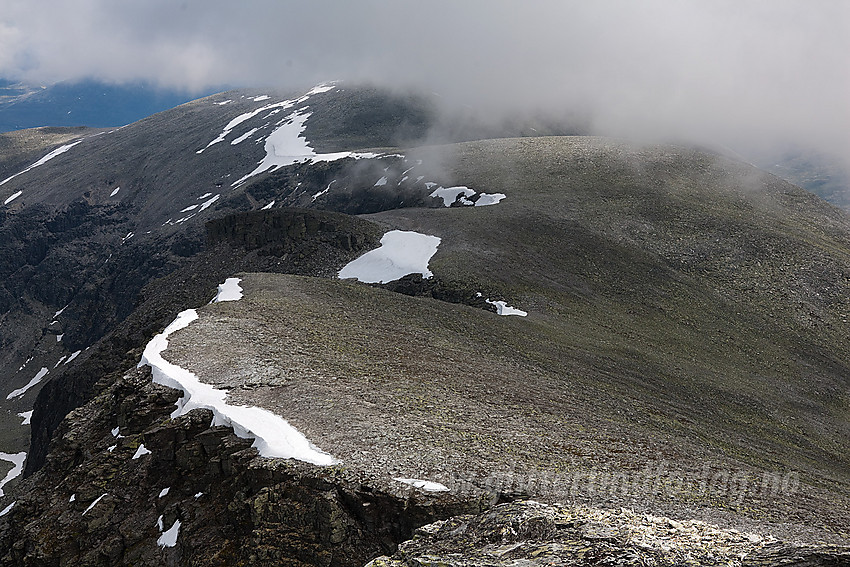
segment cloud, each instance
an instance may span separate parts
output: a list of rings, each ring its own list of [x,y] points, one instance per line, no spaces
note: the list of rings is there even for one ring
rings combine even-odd
[[[439,93],[444,100],[498,116],[526,109],[555,112],[564,109],[588,112],[597,131],[612,134],[696,138],[750,146],[785,139],[837,149],[850,156],[850,65],[850,3],[841,0],[805,1],[668,0],[579,2],[562,0],[492,1],[400,0],[316,1],[145,0],[109,0],[41,1],[36,11],[28,0],[5,0],[0,22],[0,74],[42,82],[87,77],[118,81],[143,79],[192,90],[223,84],[298,87],[338,77]]]

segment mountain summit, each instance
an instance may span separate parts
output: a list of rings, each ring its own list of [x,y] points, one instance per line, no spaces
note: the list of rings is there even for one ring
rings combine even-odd
[[[232,91],[200,99],[119,129],[39,129],[0,137],[0,270],[0,384],[5,388],[2,456],[9,464],[0,528],[1,564],[220,565],[240,564],[347,565],[420,564],[428,557],[451,557],[458,565],[538,560],[545,547],[564,561],[644,560],[666,565],[733,561],[760,566],[797,557],[840,564],[847,556],[850,492],[847,319],[850,314],[850,216],[813,195],[750,165],[698,148],[566,135],[524,137],[525,127],[449,129],[427,98],[329,82],[302,92]],[[570,126],[552,126],[550,134],[570,134]]]

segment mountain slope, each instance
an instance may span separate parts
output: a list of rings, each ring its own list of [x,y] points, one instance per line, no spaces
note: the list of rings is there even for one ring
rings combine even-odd
[[[6,452],[23,449],[17,414],[34,407],[28,470],[0,527],[9,563],[73,556],[81,562],[204,564],[293,560],[309,564],[355,564],[392,549],[418,525],[521,497],[634,508],[809,540],[846,541],[850,423],[846,334],[850,265],[850,218],[805,191],[745,164],[690,147],[636,145],[619,140],[583,137],[506,138],[404,149],[388,147],[428,138],[435,119],[422,99],[325,84],[303,94],[226,93],[191,103],[117,131],[86,132],[77,144],[11,172],[3,185],[2,374],[8,391],[27,390],[6,400]],[[187,308],[199,308],[199,319],[171,336],[164,357],[223,389],[231,402],[264,407],[284,416],[315,445],[343,462],[329,469],[262,457],[203,410],[169,421],[177,393],[152,384],[146,370],[135,368],[148,341]],[[423,277],[415,274],[373,287],[332,277],[391,230],[413,231],[441,239]],[[217,285],[240,271],[245,297],[237,302],[208,305]],[[448,492],[421,492],[398,480],[442,482]],[[182,533],[173,548],[156,542],[179,519]],[[525,317],[498,316],[499,304],[525,311]],[[43,382],[26,389],[41,367],[47,384],[32,402]],[[215,505],[196,501],[197,493],[215,495]]]

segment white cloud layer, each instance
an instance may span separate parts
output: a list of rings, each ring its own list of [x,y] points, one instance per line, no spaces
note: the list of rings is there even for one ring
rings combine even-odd
[[[42,82],[88,77],[119,81],[141,79],[193,90],[220,84],[297,87],[340,78],[427,89],[456,104],[467,104],[485,112],[567,108],[591,112],[595,128],[606,133],[696,137],[744,144],[780,138],[842,150],[847,155],[850,148],[850,64],[850,1],[752,0],[539,1],[361,0],[357,2],[327,1],[233,0],[72,0],[41,0],[37,8],[27,0],[4,0],[0,18],[0,75]]]

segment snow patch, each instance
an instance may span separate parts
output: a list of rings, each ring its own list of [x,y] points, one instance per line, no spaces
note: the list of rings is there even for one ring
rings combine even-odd
[[[501,193],[497,193],[491,194],[481,193],[477,201],[475,201],[475,206],[485,206],[497,204],[507,196]]]
[[[255,102],[259,102],[270,99],[271,97],[268,95],[259,95],[261,96],[254,97],[253,100]]]
[[[281,417],[263,408],[231,405],[226,402],[227,392],[201,382],[195,374],[163,359],[162,353],[167,347],[170,334],[186,327],[199,317],[194,309],[188,309],[178,314],[177,318],[161,333],[155,336],[147,345],[138,366],[150,365],[154,382],[184,391],[184,395],[177,403],[177,408],[170,416],[175,418],[199,407],[210,409],[214,413],[213,425],[231,426],[236,434],[243,438],[254,438],[253,445],[263,457],[293,458],[319,465],[331,465],[337,462],[333,457],[317,448],[302,434]]]
[[[384,283],[396,280],[408,274],[419,273],[429,279],[433,274],[428,268],[428,263],[442,240],[438,237],[409,231],[394,230],[382,235],[380,247],[366,253],[343,267],[337,276],[341,279],[353,278],[366,283]]]
[[[110,193],[110,197],[114,197],[119,192],[120,188],[120,187],[121,186],[117,187]]]
[[[386,176],[382,176],[374,185],[375,186],[383,186],[387,184],[388,183],[388,179]]]
[[[214,103],[215,105],[222,106],[232,102],[232,101],[233,100],[229,99],[224,101]]]
[[[274,200],[272,200],[272,201],[260,209],[261,210],[268,210],[272,208],[276,201]]]
[[[199,204],[195,204],[188,206],[180,211],[180,213],[188,212],[193,210],[200,206]]]
[[[21,452],[14,454],[0,452],[0,460],[2,460],[13,463],[13,468],[9,471],[4,479],[0,481],[0,497],[4,496],[4,493],[2,489],[6,484],[19,476],[23,471],[23,466],[27,456],[27,452]]]
[[[440,483],[424,480],[408,478],[398,478],[394,477],[393,480],[418,488],[425,491],[434,492],[438,492],[449,491],[449,488]]]
[[[476,192],[465,186],[457,186],[446,188],[440,186],[430,194],[431,197],[442,198],[445,207],[450,207],[457,199],[460,194],[467,198],[473,196]]]
[[[31,425],[31,418],[33,413],[33,409],[29,411],[16,414],[23,419],[21,425]]]
[[[73,147],[83,141],[82,139],[72,143],[64,145],[52,151],[20,172],[13,175],[0,182],[0,187],[14,178],[27,172],[36,167],[40,166],[61,154],[66,152]],[[7,204],[12,198],[6,200]]]
[[[485,206],[497,204],[507,196],[501,193],[488,194],[486,193],[480,193],[477,200],[473,201],[472,198],[477,192],[465,186],[457,186],[445,188],[439,185],[429,196],[436,198],[442,198],[445,207],[449,207],[454,203],[459,200],[461,204],[468,206]],[[437,184],[429,182],[424,185],[429,189]]]
[[[61,342],[63,337],[64,337],[64,334],[59,334],[55,336],[57,337],[56,338],[57,342]]]
[[[158,538],[157,542],[160,547],[174,547],[176,544],[181,524],[180,520],[176,519],[173,525]]]
[[[170,487],[166,487],[161,490],[158,496],[158,498],[162,498],[166,496],[169,492],[170,491]]]
[[[49,371],[46,367],[42,367],[35,376],[28,384],[21,388],[14,390],[7,395],[6,400],[21,396],[25,393],[31,388],[41,382],[42,379],[47,375]]]
[[[525,311],[507,305],[506,301],[495,301],[485,300],[486,303],[496,306],[498,315],[505,315],[503,316],[512,315],[522,316],[524,317],[529,314]]]
[[[140,444],[133,456],[132,455],[132,460],[138,459],[145,455],[151,454],[151,451],[146,448],[144,444]]]
[[[236,301],[243,298],[243,291],[239,284],[242,278],[227,278],[224,283],[219,284],[217,294],[213,301],[213,302]]]
[[[69,499],[69,503],[71,503],[75,501],[76,499],[76,494],[72,494]]]
[[[6,515],[12,510],[16,503],[16,501],[14,501],[1,511],[0,512],[0,517],[2,517]]]

